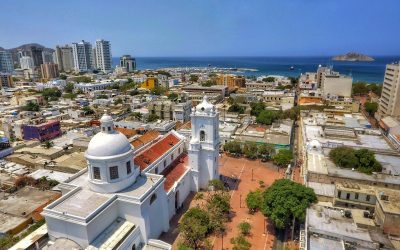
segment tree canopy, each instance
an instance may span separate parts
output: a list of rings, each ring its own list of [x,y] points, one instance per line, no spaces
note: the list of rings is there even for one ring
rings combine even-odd
[[[42,91],[42,95],[45,99],[47,101],[57,101],[62,94],[60,90],[57,88],[47,88]]]
[[[228,108],[228,112],[233,112],[237,113],[242,114],[245,112],[245,107],[242,106],[235,102],[235,103]]]
[[[373,116],[378,109],[378,103],[374,102],[366,102],[364,105],[365,109],[371,117],[372,116]]]
[[[39,106],[36,102],[28,101],[25,106],[24,106],[21,108],[25,111],[39,111],[40,107]]]
[[[301,222],[304,222],[306,214],[306,209],[313,203],[317,201],[317,198],[313,190],[300,184],[287,179],[281,179],[275,181],[263,194],[263,200],[262,213],[272,221],[276,227],[281,229],[291,224],[293,218]]]
[[[381,95],[382,88],[382,84],[369,83],[361,82],[355,82],[352,87],[352,91],[353,95],[365,95],[369,93],[370,92],[372,92],[379,96]]]
[[[275,165],[280,166],[285,166],[289,164],[293,158],[293,155],[291,150],[285,149],[280,149],[277,154],[273,157],[273,161]]]
[[[376,160],[373,152],[367,149],[362,149],[356,150],[352,148],[343,146],[344,147],[338,147],[331,150],[329,154],[330,159],[334,162],[337,166],[345,168],[353,168],[360,172],[368,174],[372,174],[372,172],[378,172],[382,171],[382,167],[380,163]]]
[[[280,119],[280,112],[278,111],[262,110],[256,118],[256,122],[259,123],[267,125],[271,125],[273,122],[279,119]]]

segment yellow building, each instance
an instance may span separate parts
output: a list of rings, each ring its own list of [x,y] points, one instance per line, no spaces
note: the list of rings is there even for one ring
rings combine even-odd
[[[141,84],[141,88],[150,89],[148,90],[153,90],[158,84],[158,79],[155,77],[149,77]]]
[[[228,88],[232,89],[236,87],[244,87],[245,85],[245,78],[240,76],[238,76],[231,74],[219,74],[216,78],[215,80],[218,85],[221,85],[228,86]]]

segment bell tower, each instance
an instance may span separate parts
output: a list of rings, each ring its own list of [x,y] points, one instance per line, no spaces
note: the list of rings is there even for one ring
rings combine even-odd
[[[189,154],[189,163],[191,167],[193,182],[192,189],[197,192],[200,189],[207,189],[210,180],[219,179],[219,147],[220,143],[219,132],[219,113],[216,111],[215,106],[208,102],[207,96],[204,96],[203,101],[194,108],[192,109],[191,118],[191,126],[192,132],[188,150]]]

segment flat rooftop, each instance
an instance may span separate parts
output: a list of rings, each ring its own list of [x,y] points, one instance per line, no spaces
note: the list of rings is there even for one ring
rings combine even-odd
[[[45,191],[30,187],[24,187],[16,192],[9,195],[4,199],[0,200],[0,213],[5,213],[11,215],[23,217],[30,215],[34,210],[59,196],[59,193],[54,191]]]
[[[308,226],[310,233],[317,233],[334,237],[344,237],[352,239],[360,240],[368,242],[372,242],[372,240],[367,229],[358,228],[354,222],[353,219],[344,217],[341,212],[341,210],[317,205],[313,205],[313,206],[307,209],[307,214]]]
[[[324,237],[317,237],[313,235],[310,235],[310,237],[308,240],[308,249],[317,250],[339,250],[344,249],[343,246],[343,244],[341,240],[332,239]]]
[[[98,208],[114,197],[116,195],[121,195],[128,196],[135,199],[140,200],[153,186],[158,185],[159,181],[163,178],[161,175],[147,174],[142,174],[137,177],[136,182],[124,190],[114,193],[107,194],[105,193],[98,193],[91,190],[89,184],[89,178],[86,170],[79,175],[79,176],[68,183],[82,189],[70,196],[64,196],[59,199],[59,203],[52,207],[48,207],[47,209],[83,218],[86,218],[94,212]]]

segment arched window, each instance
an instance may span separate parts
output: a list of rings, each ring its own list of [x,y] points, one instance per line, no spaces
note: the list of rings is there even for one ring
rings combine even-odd
[[[202,130],[200,132],[200,141],[205,141],[205,136],[206,138],[205,132],[206,131]]]

